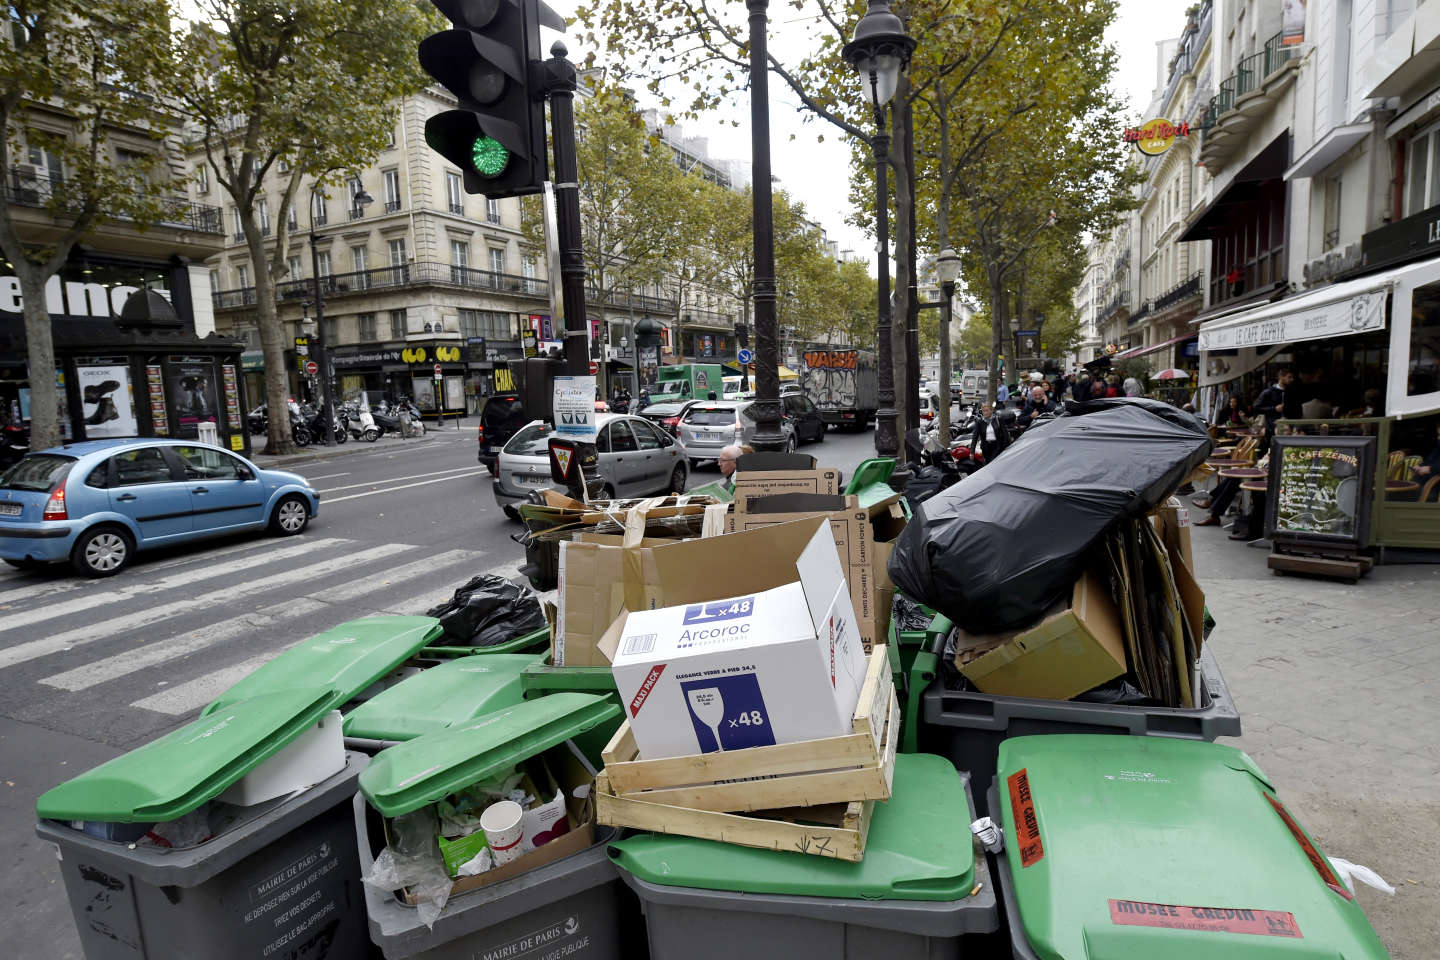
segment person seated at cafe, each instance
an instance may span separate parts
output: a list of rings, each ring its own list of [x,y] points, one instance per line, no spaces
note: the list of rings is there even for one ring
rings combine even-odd
[[[1370,418],[1383,416],[1382,396],[1379,390],[1375,388],[1369,388],[1363,392],[1363,406],[1353,409],[1345,415],[1349,418]]]
[[[1221,413],[1219,419],[1219,425],[1223,427],[1244,427],[1248,425],[1249,414],[1239,394],[1233,394],[1229,396],[1228,403]]]
[[[1412,479],[1420,482],[1424,482],[1435,476],[1440,475],[1440,420],[1437,420],[1434,426],[1435,432],[1435,443],[1429,452],[1412,471]]]
[[[1241,480],[1234,478],[1223,478],[1210,498],[1198,498],[1192,501],[1200,509],[1210,509],[1206,516],[1195,522],[1194,526],[1206,526],[1219,525],[1234,499],[1241,491]],[[1250,511],[1244,516],[1237,518],[1229,538],[1233,540],[1255,540],[1263,536],[1264,494],[1257,492],[1252,495]],[[1268,469],[1268,456],[1262,458],[1255,466],[1260,469]]]

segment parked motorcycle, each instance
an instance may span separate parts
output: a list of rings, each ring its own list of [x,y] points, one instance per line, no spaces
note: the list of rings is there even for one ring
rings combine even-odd
[[[906,446],[908,462],[912,464],[910,481],[906,487],[905,496],[913,509],[936,494],[962,480],[977,468],[963,468],[940,439],[936,429],[923,432],[911,429],[906,435]]]
[[[348,435],[356,439],[371,442],[378,440],[381,433],[367,405],[356,401],[351,401],[343,405],[339,413]]]

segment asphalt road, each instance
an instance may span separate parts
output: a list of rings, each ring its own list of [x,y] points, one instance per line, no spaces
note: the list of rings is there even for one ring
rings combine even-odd
[[[347,445],[282,465],[309,478],[323,494],[320,513],[300,537],[248,535],[140,555],[132,568],[111,579],[90,582],[59,567],[37,574],[0,570],[0,830],[11,838],[0,861],[0,928],[9,932],[4,955],[21,960],[81,957],[52,849],[33,835],[35,799],[45,790],[195,718],[202,706],[277,652],[348,620],[376,613],[422,614],[472,576],[488,572],[513,577],[524,552],[510,537],[522,530],[495,506],[488,472],[477,463],[473,427],[461,426],[414,440]],[[834,434],[804,450],[848,473],[873,451],[873,430],[860,434]],[[695,472],[693,486],[719,475],[712,463]]]

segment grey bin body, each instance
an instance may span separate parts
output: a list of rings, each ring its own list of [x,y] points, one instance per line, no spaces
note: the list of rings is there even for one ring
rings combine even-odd
[[[972,794],[983,815],[993,815],[987,799],[995,774],[1000,743],[1007,738],[1051,734],[1109,734],[1168,737],[1209,741],[1242,735],[1240,717],[1208,644],[1197,662],[1203,678],[1206,697],[1201,706],[1192,709],[1120,705],[1011,697],[945,689],[939,677],[923,692],[918,750],[948,757],[957,769],[970,774]]]
[[[370,938],[388,960],[472,960],[478,958],[580,957],[586,960],[630,960],[644,955],[624,948],[628,916],[635,909],[604,849],[609,830],[597,827],[597,843],[582,852],[499,883],[451,897],[431,930],[419,921],[416,909],[391,894],[364,887],[365,911],[369,916]],[[363,867],[367,871],[373,860],[367,817],[372,813],[357,795],[351,820],[352,842],[358,837]]]
[[[347,767],[327,780],[258,814],[202,845],[174,850],[138,847],[88,836],[60,822],[40,821],[36,832],[59,847],[61,872],[86,960],[160,958],[342,960],[374,956],[367,934],[351,805],[359,775],[368,760],[361,754],[347,753]]]

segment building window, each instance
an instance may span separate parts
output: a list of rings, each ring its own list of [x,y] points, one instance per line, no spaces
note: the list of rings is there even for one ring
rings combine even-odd
[[[1409,144],[1406,165],[1406,216],[1413,215],[1440,203],[1440,126],[1436,126],[1412,138]]]
[[[389,260],[392,271],[392,283],[405,283],[407,268],[406,240],[403,238],[388,241]]]
[[[405,338],[407,330],[407,317],[405,309],[398,309],[389,311],[390,333],[392,339],[401,340]]]
[[[490,248],[489,252],[490,264],[490,270],[496,274],[501,274],[505,273],[506,267],[506,258],[504,248]]]
[[[394,127],[392,126],[387,132],[387,148],[393,148],[396,146],[397,140]]]
[[[287,210],[287,229],[291,232],[295,232],[298,228],[297,210],[292,201]]]
[[[54,183],[64,181],[63,164],[60,157],[45,147],[37,146],[30,146],[27,151],[27,162],[36,168],[36,176]]]
[[[198,195],[207,195],[210,189],[210,185],[207,165],[203,163],[196,168],[196,190]]]
[[[262,236],[268,236],[271,231],[271,226],[270,215],[267,198],[262,197],[258,200],[257,207],[257,212]]]
[[[302,271],[301,258],[298,256],[290,256],[287,263],[288,269],[288,275],[292,280],[300,278]]]
[[[234,241],[239,242],[244,240],[244,236],[242,220],[238,207],[231,206]]]
[[[1342,200],[1342,180],[1338,177],[1325,181],[1324,200],[1324,212],[1322,246],[1322,253],[1338,245],[1340,236]]]
[[[376,330],[376,318],[374,313],[360,313],[358,317],[358,338],[360,342],[366,343],[377,341]]]
[[[351,219],[356,219],[363,216],[363,211],[357,204],[355,199],[363,190],[363,184],[359,176],[352,176],[347,183],[347,193]]]
[[[446,176],[447,199],[450,212],[463,215],[464,211],[463,200],[462,179],[458,173],[447,171]]]
[[[487,220],[491,223],[497,224],[501,223],[500,206],[498,199],[487,199],[486,203],[487,207]]]
[[[516,338],[513,320],[514,314],[495,311],[460,309],[459,314],[459,324],[462,337],[482,337],[492,340],[510,340]]]
[[[327,345],[333,345],[339,342],[338,333],[338,322],[336,318],[330,317],[324,317],[322,325],[324,339]]]
[[[527,255],[522,258],[522,274],[524,278],[524,286],[525,292],[530,293],[536,292],[538,286],[535,282],[537,267],[536,257]]]
[[[316,225],[322,225],[326,224],[328,220],[326,194],[317,192],[312,195],[312,211],[313,223]]]
[[[235,268],[237,287],[242,288],[248,288],[250,285],[250,278],[248,265],[237,265]]]
[[[466,283],[468,263],[469,242],[451,239],[450,244],[450,255],[452,270],[452,282],[458,284]]]
[[[218,291],[220,288],[219,272],[216,270],[209,270],[209,281],[211,292]]]
[[[357,273],[362,273],[368,269],[367,247],[358,246],[351,248],[353,269]]]
[[[391,169],[384,171],[383,175],[385,198],[385,209],[387,213],[397,212],[401,207],[401,191],[398,170]]]
[[[331,259],[328,251],[318,251],[315,256],[317,276],[322,278],[331,276]]]

